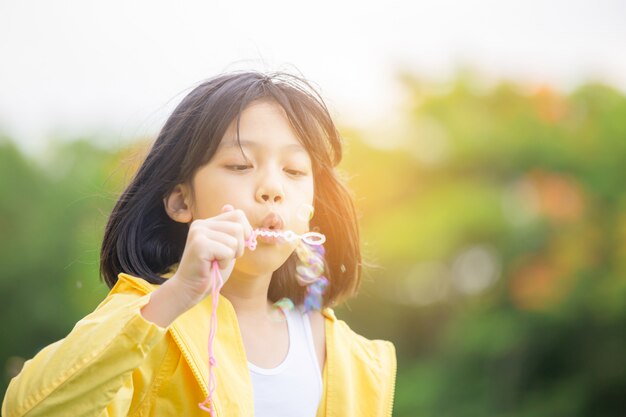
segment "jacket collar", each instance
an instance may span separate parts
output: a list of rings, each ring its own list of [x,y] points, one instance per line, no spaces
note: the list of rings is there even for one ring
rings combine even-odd
[[[217,329],[219,336],[214,339],[214,354],[218,364],[214,369],[216,384],[216,390],[214,394],[214,403],[218,416],[224,416],[227,409],[229,415],[237,415],[250,416],[254,414],[253,391],[244,348],[236,313],[231,303],[226,297],[219,295],[217,313],[219,325]],[[204,300],[177,318],[168,329],[206,397],[208,393],[208,349],[202,348],[207,346],[208,341],[210,316],[212,309],[212,297],[206,297]],[[332,308],[326,308],[321,311],[325,318],[327,380],[331,382],[334,371],[333,338],[332,324],[337,320]],[[118,277],[118,282],[112,291],[123,291],[121,287],[127,285],[145,295],[160,287],[144,280],[121,272]],[[332,409],[332,398],[327,398],[327,410]],[[175,267],[162,277],[170,278]]]

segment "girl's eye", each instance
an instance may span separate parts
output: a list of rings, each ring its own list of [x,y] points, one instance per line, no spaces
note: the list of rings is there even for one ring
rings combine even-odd
[[[236,171],[242,171],[246,169],[252,167],[248,165],[228,165],[227,168]]]
[[[304,172],[296,170],[288,169],[285,170],[285,171],[290,174],[296,176],[305,176],[308,175]]]

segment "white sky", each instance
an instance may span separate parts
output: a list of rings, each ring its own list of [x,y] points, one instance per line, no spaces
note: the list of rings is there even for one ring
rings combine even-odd
[[[434,80],[446,80],[461,65],[468,65],[490,78],[515,78],[531,84],[547,82],[566,90],[589,78],[604,80],[626,91],[626,1],[616,0],[456,0],[409,1],[321,0],[305,2],[281,0],[177,1],[119,0],[99,1],[55,1],[1,0],[0,5],[0,129],[14,138],[25,150],[38,151],[50,136],[72,137],[102,132],[115,146],[130,138],[154,134],[186,91],[196,83],[225,70],[250,68],[263,70],[296,69],[318,86],[339,121],[362,126],[390,119],[402,93],[394,81],[394,72],[402,66]]]

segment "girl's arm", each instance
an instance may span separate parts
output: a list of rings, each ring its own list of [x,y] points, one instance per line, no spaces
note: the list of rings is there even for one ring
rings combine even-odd
[[[133,392],[132,371],[139,368],[153,346],[164,338],[167,328],[174,319],[211,293],[211,263],[217,260],[225,283],[234,268],[235,258],[243,255],[245,242],[252,235],[252,227],[242,211],[226,205],[217,217],[192,221],[181,261],[176,273],[150,295],[134,294],[111,294],[92,314],[80,321],[66,338],[45,348],[25,364],[20,374],[11,381],[2,408],[2,417],[39,416],[99,416],[113,402],[118,415],[127,415],[133,396],[125,392],[115,396],[122,390]]]
[[[3,402],[2,415],[6,417],[35,416],[100,416],[109,405],[126,415],[130,406],[133,395],[121,395],[116,399],[116,394],[123,389],[132,391],[132,372],[141,365],[153,346],[163,339],[167,329],[145,319],[139,310],[150,301],[150,295],[132,294],[110,294],[95,311],[78,322],[67,337],[42,349],[34,358],[26,362],[21,372],[10,383]]]

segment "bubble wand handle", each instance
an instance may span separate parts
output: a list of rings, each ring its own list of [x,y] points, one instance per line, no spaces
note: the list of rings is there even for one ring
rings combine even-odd
[[[209,339],[208,343],[209,367],[208,397],[201,403],[199,403],[199,407],[203,410],[209,412],[211,416],[215,415],[214,405],[212,399],[212,395],[216,388],[216,384],[213,369],[217,363],[213,351],[213,342],[217,329],[217,308],[219,297],[219,293],[224,283],[223,278],[219,270],[219,264],[217,260],[213,260],[211,268],[211,280],[212,312],[210,322]]]

